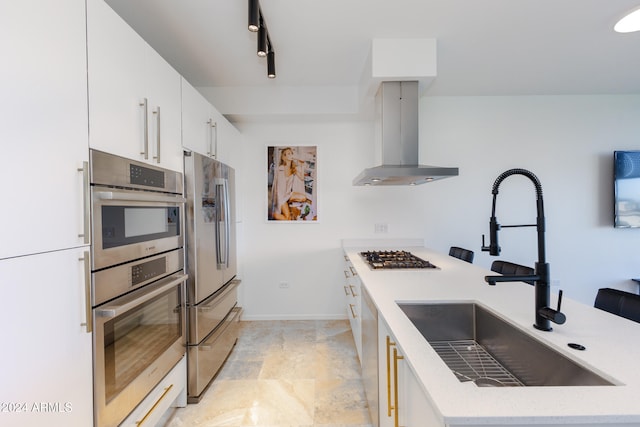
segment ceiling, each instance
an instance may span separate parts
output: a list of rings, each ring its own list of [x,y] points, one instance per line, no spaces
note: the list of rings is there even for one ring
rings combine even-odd
[[[267,79],[266,60],[256,55],[256,34],[247,30],[248,0],[106,0],[131,26],[194,86],[208,89],[204,91],[224,114],[237,115],[257,113],[249,104],[256,101],[246,94],[261,94],[272,99],[284,93],[297,93],[307,101],[316,94],[342,92],[352,97],[361,79],[372,40],[378,38],[435,38],[437,42],[437,77],[425,93],[426,96],[593,94],[640,94],[640,33],[616,34],[611,28],[625,13],[640,5],[640,0],[260,0],[261,7],[276,55],[277,79]],[[295,114],[300,108],[298,102],[287,102],[274,109],[281,113]],[[325,106],[326,113],[334,107]]]

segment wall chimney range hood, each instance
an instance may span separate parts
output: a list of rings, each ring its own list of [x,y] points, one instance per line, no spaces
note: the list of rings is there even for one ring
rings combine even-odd
[[[418,81],[388,81],[381,83],[375,98],[376,116],[375,120],[376,134],[376,155],[381,157],[376,159],[382,162],[380,166],[365,169],[353,181],[353,185],[357,186],[370,185],[417,185],[458,175],[458,167],[443,167],[418,164],[418,106],[419,90]]]

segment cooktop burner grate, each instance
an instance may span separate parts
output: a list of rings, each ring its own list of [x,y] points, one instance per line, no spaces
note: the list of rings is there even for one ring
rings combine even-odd
[[[431,263],[418,257],[407,251],[401,250],[395,250],[393,251],[365,251],[360,253],[363,258],[368,262],[371,268],[376,269],[421,269],[428,268],[435,269],[437,267]]]

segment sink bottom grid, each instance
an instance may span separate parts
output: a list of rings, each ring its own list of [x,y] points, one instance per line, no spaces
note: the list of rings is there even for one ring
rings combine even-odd
[[[458,341],[446,341],[430,342],[430,344],[445,363],[452,371],[461,382],[473,381],[479,386],[523,386],[525,385],[505,368],[480,345],[475,340],[460,340]]]

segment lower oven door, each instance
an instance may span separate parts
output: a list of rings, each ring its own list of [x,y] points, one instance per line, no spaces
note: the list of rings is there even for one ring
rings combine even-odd
[[[118,426],[127,416],[179,361],[185,353],[184,283],[187,277],[184,273],[178,273],[93,309],[94,323],[94,393],[95,427]]]

